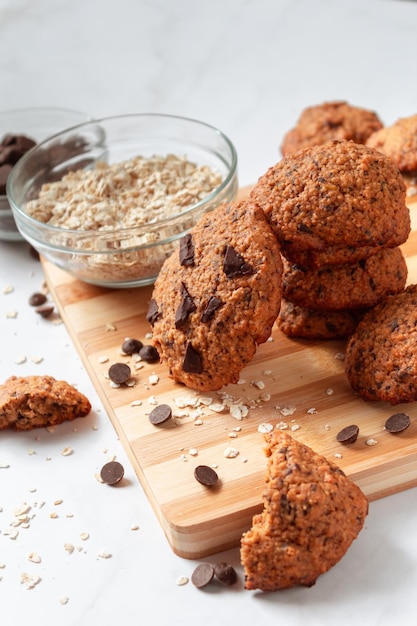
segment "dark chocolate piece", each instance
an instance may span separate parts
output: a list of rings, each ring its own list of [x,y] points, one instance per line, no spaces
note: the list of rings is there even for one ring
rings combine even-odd
[[[198,465],[194,470],[194,476],[198,482],[206,486],[212,486],[216,484],[218,480],[218,474],[214,469],[209,466],[205,465]]]
[[[224,272],[229,278],[233,278],[245,275],[251,274],[254,272],[253,268],[250,264],[246,262],[240,253],[235,250],[232,246],[228,245],[225,250],[223,265]]]
[[[386,420],[385,424],[385,428],[388,432],[393,433],[398,433],[403,431],[407,429],[410,425],[410,419],[409,415],[405,413],[400,412],[392,415]]]
[[[214,576],[214,566],[210,563],[200,563],[194,570],[191,577],[191,580],[195,587],[200,588],[204,587],[212,581]]]
[[[152,325],[153,325],[160,316],[159,308],[158,307],[157,302],[153,299],[151,299],[147,313],[146,318],[148,322]]]
[[[158,362],[160,358],[159,355],[158,351],[155,346],[149,345],[143,345],[139,352],[139,355],[142,360],[148,363],[154,363]]]
[[[194,254],[194,246],[192,240],[192,235],[189,233],[182,238],[180,242],[179,253],[179,260],[181,266],[193,266],[195,261]]]
[[[348,444],[354,443],[357,440],[359,432],[359,427],[356,425],[349,425],[344,428],[337,434],[336,438],[339,443]]]
[[[120,462],[112,461],[105,464],[101,469],[100,476],[104,483],[108,484],[113,486],[121,481],[124,475],[124,469]]]
[[[215,312],[223,303],[218,297],[214,296],[212,296],[209,300],[205,310],[203,311],[201,319],[201,322],[205,323],[206,322],[210,321],[213,317]]]
[[[222,562],[215,565],[214,572],[217,579],[223,584],[227,586],[230,586],[236,583],[238,579],[237,573],[233,567],[226,563]]]
[[[198,374],[202,373],[203,369],[202,357],[193,347],[191,343],[189,342],[186,347],[184,359],[182,366],[183,371],[189,373]]]
[[[140,352],[140,351],[143,346],[143,344],[140,340],[132,338],[126,338],[121,347],[123,353],[130,355],[135,354]]]
[[[172,416],[172,411],[170,406],[166,404],[160,404],[153,409],[149,415],[149,421],[154,425],[159,425],[169,420]]]
[[[190,313],[194,312],[197,308],[184,283],[181,283],[181,302],[176,312],[175,319],[175,325],[177,329],[183,328],[187,320]]]
[[[109,377],[112,382],[116,384],[122,384],[126,382],[130,378],[131,374],[131,370],[129,366],[125,363],[118,362],[111,365],[108,371]]]

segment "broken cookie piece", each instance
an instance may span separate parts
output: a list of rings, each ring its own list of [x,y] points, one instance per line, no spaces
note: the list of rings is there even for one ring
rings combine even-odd
[[[275,431],[266,435],[268,463],[266,485],[263,496],[264,506],[263,512],[254,516],[252,526],[241,538],[241,561],[244,568],[246,589],[258,589],[266,591],[274,591],[299,585],[308,587],[314,585],[318,576],[326,572],[342,558],[362,528],[368,511],[368,501],[358,486],[348,479],[341,469],[283,431]]]
[[[10,377],[0,387],[0,429],[11,428],[20,431],[36,428],[56,425],[65,421],[88,415],[91,409],[91,405],[87,397],[65,381],[59,381],[50,376],[45,376]]]

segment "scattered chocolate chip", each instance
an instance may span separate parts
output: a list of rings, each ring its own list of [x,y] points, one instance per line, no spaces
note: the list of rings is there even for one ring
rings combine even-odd
[[[158,361],[159,361],[159,354],[155,346],[149,345],[145,345],[140,349],[139,354],[140,358],[144,361],[150,363],[154,363]]]
[[[129,366],[125,363],[119,363],[119,362],[111,365],[108,371],[108,374],[111,381],[116,384],[122,384],[126,382],[130,378],[131,374],[131,370]]]
[[[203,323],[207,322],[213,318],[215,312],[223,303],[218,297],[214,296],[213,296],[211,297],[210,297],[209,301],[205,309],[202,314],[201,321]]]
[[[190,373],[198,374],[202,373],[203,369],[202,357],[193,347],[191,343],[189,342],[186,347],[185,355],[182,366],[183,371]]]
[[[151,299],[146,316],[147,321],[152,325],[154,325],[154,324],[160,316],[159,308],[155,299]]]
[[[192,240],[192,235],[189,233],[183,237],[180,242],[179,253],[179,260],[181,266],[193,266],[195,261],[194,256],[194,246]]]
[[[339,443],[348,444],[354,443],[357,440],[359,432],[359,427],[356,425],[349,425],[344,428],[338,432],[336,438]]]
[[[251,274],[253,273],[253,267],[248,263],[246,263],[242,256],[232,246],[228,245],[226,248],[224,256],[223,267],[225,274],[230,278]]]
[[[30,296],[29,300],[29,304],[32,306],[37,307],[43,304],[47,301],[47,299],[46,295],[40,292],[35,292]]]
[[[194,570],[191,577],[191,580],[195,587],[199,588],[203,588],[213,580],[214,574],[214,566],[210,563],[200,563]]]
[[[142,347],[143,347],[143,343],[140,340],[132,338],[126,338],[121,347],[122,352],[126,354],[131,355],[137,353],[139,353]]]
[[[238,579],[237,573],[233,567],[226,563],[222,562],[215,565],[214,569],[214,573],[216,577],[221,583],[225,585],[230,586],[236,583]]]
[[[214,469],[209,466],[205,465],[200,465],[195,468],[194,472],[194,476],[197,481],[206,486],[212,486],[216,484],[218,480],[218,474]]]
[[[166,404],[160,404],[153,409],[149,415],[149,421],[154,425],[159,425],[169,420],[172,416],[172,410],[170,406]]]
[[[408,414],[399,412],[401,413],[396,413],[392,415],[386,420],[385,424],[385,428],[388,432],[393,433],[398,433],[403,431],[410,426],[410,418]]]
[[[183,328],[187,320],[189,315],[197,309],[195,304],[184,283],[181,283],[181,301],[179,306],[177,309],[175,317],[175,327],[179,329]]]
[[[50,303],[45,303],[35,308],[35,312],[44,318],[47,318],[51,316],[54,310],[54,305]]]
[[[101,478],[103,482],[110,485],[114,485],[120,482],[124,475],[124,469],[120,462],[112,461],[105,464],[102,468],[100,474]]]

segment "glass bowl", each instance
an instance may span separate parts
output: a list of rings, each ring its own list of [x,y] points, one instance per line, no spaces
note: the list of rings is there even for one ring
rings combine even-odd
[[[0,140],[7,134],[24,135],[38,143],[53,135],[71,127],[92,120],[91,116],[79,111],[62,108],[26,108],[0,112]],[[8,199],[6,194],[0,194],[0,240],[9,241],[22,241],[23,239],[15,223]]]
[[[28,152],[14,167],[8,179],[7,192],[17,226],[25,239],[46,259],[84,282],[106,287],[122,288],[142,286],[153,283],[164,261],[178,245],[179,241],[204,214],[223,202],[230,202],[235,198],[238,190],[236,151],[231,141],[217,128],[196,120],[177,116],[145,113],[116,116],[84,123],[46,140]],[[75,201],[79,215],[77,224],[72,218],[63,224],[53,225],[45,222],[51,218],[31,211],[36,218],[28,214],[27,202],[37,198],[42,184],[59,180],[70,170],[79,170],[68,175],[81,178],[97,176],[100,169],[119,167],[121,163],[131,163],[136,156],[148,161],[155,157],[165,162],[169,155],[181,159],[211,173],[216,172],[219,179],[210,191],[204,191],[188,205],[180,206],[174,203],[169,216],[165,196],[158,216],[140,196],[136,201],[136,190],[127,192],[119,188],[120,178],[98,184],[96,191],[91,191],[90,182],[86,191],[71,187],[68,196],[60,199],[61,213],[69,212]],[[120,219],[117,223],[110,223],[109,195],[112,202],[118,202]],[[136,212],[128,225],[122,222],[123,215],[133,203]],[[187,188],[187,179],[178,178],[174,183]],[[135,184],[142,185],[144,179],[141,173]],[[159,184],[164,175],[162,171],[155,183]]]

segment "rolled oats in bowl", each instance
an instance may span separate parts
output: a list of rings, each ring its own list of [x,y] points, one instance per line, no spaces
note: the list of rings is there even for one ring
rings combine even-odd
[[[164,260],[172,253],[182,236],[206,213],[222,202],[231,201],[237,194],[237,158],[234,146],[226,136],[214,127],[191,119],[155,114],[136,114],[103,119],[80,125],[39,145],[15,167],[8,183],[8,196],[20,232],[44,257],[81,280],[106,287],[131,287],[149,284],[154,281]]]

